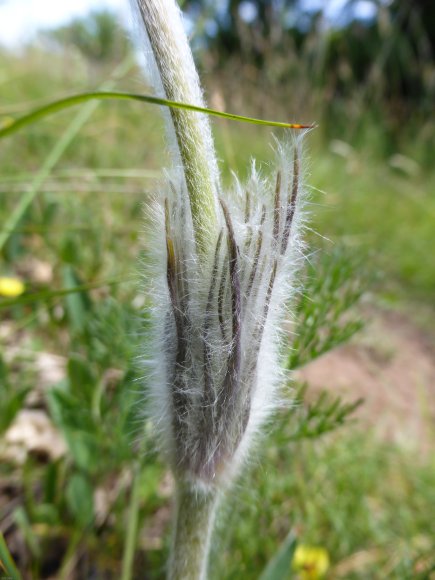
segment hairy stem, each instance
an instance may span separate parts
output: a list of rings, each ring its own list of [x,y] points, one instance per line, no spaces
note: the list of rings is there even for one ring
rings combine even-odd
[[[197,247],[200,255],[207,249],[211,231],[217,227],[217,199],[216,192],[218,176],[217,163],[208,119],[203,115],[190,111],[170,109],[188,191]],[[147,31],[166,98],[200,106],[204,106],[199,80],[182,23],[179,9],[173,0],[137,0],[140,13]]]
[[[186,483],[179,483],[176,498],[175,522],[168,573],[168,580],[205,580],[206,574],[210,540],[218,497],[215,490],[199,490]]]

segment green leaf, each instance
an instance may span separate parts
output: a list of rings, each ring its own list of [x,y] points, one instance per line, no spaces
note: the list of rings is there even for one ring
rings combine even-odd
[[[0,530],[0,573],[6,572],[6,578],[9,577],[13,580],[21,580],[21,576],[15,565],[11,555],[6,544],[4,537]],[[1,577],[3,578],[3,573]]]
[[[80,404],[76,397],[69,391],[69,381],[68,384],[68,389],[54,388],[47,393],[47,399],[51,416],[56,425],[62,430],[68,427],[83,428],[87,427],[86,413],[86,409],[83,409],[83,413],[79,413],[80,409]]]
[[[0,384],[2,384],[6,381],[8,373],[7,367],[2,357],[0,357]]]
[[[91,302],[89,296],[86,291],[82,290],[80,292],[68,294],[65,299],[67,312],[69,320],[74,331],[79,332],[83,332],[86,323],[87,311],[89,310]],[[66,288],[78,288],[84,286],[75,270],[70,266],[65,266],[63,270],[63,283]]]
[[[72,236],[68,235],[64,240],[61,248],[60,255],[63,261],[68,264],[72,264],[79,263],[78,256],[79,258],[79,252],[77,246],[76,240]]]
[[[115,91],[94,91],[74,95],[52,102],[47,105],[36,109],[26,115],[14,120],[0,128],[0,138],[6,137],[22,128],[34,123],[45,117],[73,106],[93,100],[129,100],[192,111],[211,115],[236,121],[259,125],[292,129],[302,129],[311,128],[314,126],[295,123],[278,122],[253,118],[219,111],[184,103],[169,100],[148,95],[130,93]]]
[[[56,525],[60,523],[59,513],[57,507],[50,503],[42,503],[35,506],[32,511],[32,518],[34,522],[43,523],[50,525]]]
[[[26,543],[34,557],[39,559],[41,556],[41,549],[38,537],[33,530],[27,514],[23,507],[21,506],[14,511],[14,519],[21,533],[24,538]]]
[[[286,367],[293,370],[303,366],[347,341],[362,328],[363,324],[361,320],[354,315],[348,316],[351,309],[358,303],[369,284],[368,276],[362,264],[362,259],[356,257],[343,248],[338,248],[329,254],[323,254],[321,258],[307,265],[305,288],[295,306],[297,320],[292,348]]]
[[[55,504],[56,502],[59,474],[59,462],[53,462],[48,464],[45,470],[43,477],[43,494],[44,492],[43,501],[47,504]]]
[[[275,555],[269,562],[260,577],[260,580],[287,580],[290,578],[291,570],[291,565],[297,544],[297,539],[294,533],[291,531],[281,545],[278,551]]]
[[[92,473],[97,469],[100,463],[101,446],[99,443],[96,431],[98,427],[94,423],[88,404],[83,405],[83,401],[68,392],[65,392],[58,389],[53,389],[48,394],[47,398],[51,416],[56,425],[61,431],[65,438],[71,454],[77,466],[84,471]]]
[[[18,385],[9,381],[8,370],[2,358],[0,356],[0,407],[1,411],[0,416],[0,434],[4,432],[9,426],[22,406],[25,398],[30,389],[25,385]]]
[[[67,504],[71,513],[82,526],[88,526],[93,521],[94,515],[94,510],[93,491],[92,486],[86,477],[80,474],[74,474],[71,478],[67,486],[66,493]]]
[[[91,434],[81,431],[77,431],[70,429],[66,429],[65,434],[71,454],[73,457],[78,467],[87,472],[93,473],[97,468],[99,464],[99,447],[97,443],[97,439]]]
[[[289,438],[292,442],[304,439],[315,439],[342,426],[363,402],[361,398],[348,403],[342,401],[341,397],[333,397],[326,391],[322,391],[313,402],[308,403],[304,400],[309,385],[305,383],[300,386],[295,398],[299,405],[294,412],[294,417],[297,423],[294,431]]]
[[[71,392],[77,396],[86,397],[89,401],[91,398],[96,384],[96,380],[88,361],[79,355],[72,354],[69,358],[67,365],[67,370]]]

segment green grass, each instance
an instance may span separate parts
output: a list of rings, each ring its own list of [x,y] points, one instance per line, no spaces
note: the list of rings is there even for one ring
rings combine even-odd
[[[410,176],[393,170],[386,162],[370,158],[370,143],[367,152],[363,149],[353,151],[347,160],[327,152],[313,156],[311,183],[326,193],[313,195],[313,201],[320,203],[321,207],[316,208],[313,216],[314,227],[324,235],[333,239],[341,238],[358,250],[370,252],[370,257],[382,275],[381,288],[411,301],[420,300],[433,304],[433,289],[435,285],[435,266],[431,250],[434,241],[433,224],[435,217],[435,173],[422,172],[416,176]]]
[[[321,546],[328,550],[332,564],[331,577],[348,579],[381,578],[409,579],[417,577],[416,570],[429,562],[434,566],[432,528],[435,474],[433,461],[419,463],[412,454],[401,453],[387,445],[383,445],[361,426],[349,427],[314,443],[309,442],[292,445],[288,443],[291,421],[288,413],[283,413],[268,442],[257,467],[251,469],[240,484],[240,491],[235,494],[221,523],[220,538],[217,542],[215,561],[219,563],[214,578],[258,578],[258,573],[275,552],[278,541],[283,541],[291,527],[297,531],[300,543]]]
[[[137,104],[100,103],[51,169],[22,220],[9,236],[0,265],[0,274],[21,274],[29,292],[43,293],[28,303],[0,309],[2,319],[0,381],[1,427],[4,431],[28,391],[47,382],[36,369],[40,353],[55,353],[65,358],[66,368],[63,379],[50,389],[38,389],[37,407],[45,409],[67,442],[67,454],[58,460],[34,452],[21,467],[10,460],[0,462],[0,482],[12,485],[14,503],[0,502],[0,521],[9,523],[5,535],[21,565],[35,580],[77,567],[79,577],[120,577],[134,469],[139,469],[139,531],[135,577],[163,579],[169,531],[170,483],[149,437],[150,426],[137,419],[136,409],[143,404],[140,378],[143,372],[135,357],[140,349],[144,301],[139,265],[148,241],[142,237],[144,205],[166,161],[162,122],[155,108]],[[221,518],[215,546],[212,578],[256,578],[293,527],[301,543],[322,545],[330,552],[333,578],[415,579],[432,565],[435,474],[433,459],[422,459],[376,439],[363,425],[345,427],[316,441],[290,442],[299,415],[284,410],[270,429],[271,434],[231,496],[231,501]],[[379,275],[377,291],[412,312],[414,303],[423,302],[430,308],[435,282],[435,263],[432,258],[435,172],[422,166],[415,176],[390,167],[388,159],[374,153],[381,128],[377,127],[351,148],[338,148],[346,157],[331,152],[332,136],[325,140],[313,131],[309,138],[308,182],[313,186],[310,209],[314,229],[332,240],[333,245],[311,234],[312,243],[330,249],[342,242]],[[51,57],[31,51],[25,58],[0,55],[2,74],[0,118],[27,111],[37,102],[96,87],[108,79],[112,71],[92,68],[78,57]],[[63,112],[0,143],[0,224],[6,230],[12,213],[77,112]],[[220,158],[243,174],[252,155],[265,162],[265,173],[272,155],[269,130],[214,121]],[[136,69],[116,84],[118,90],[143,90]],[[41,279],[37,272],[38,261],[48,267],[49,276]],[[139,439],[145,441],[143,460],[137,465]],[[54,295],[56,290],[78,289],[65,296]],[[105,500],[101,509],[93,492]]]

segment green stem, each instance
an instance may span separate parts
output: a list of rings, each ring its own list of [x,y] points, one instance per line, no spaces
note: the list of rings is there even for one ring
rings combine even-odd
[[[179,109],[171,109],[171,115],[188,191],[196,243],[201,257],[213,238],[211,234],[217,227],[217,201],[218,175],[216,155],[214,150],[210,127],[207,119],[194,113]],[[184,32],[178,7],[174,0],[137,0],[139,10],[148,34],[165,95],[169,100],[184,102],[199,106],[204,106],[198,77],[186,36]]]
[[[168,574],[168,580],[205,580],[206,576],[210,540],[218,498],[216,491],[201,491],[193,489],[189,484],[182,483],[178,485],[176,496],[175,520]]]
[[[125,540],[122,565],[121,580],[131,580],[133,572],[134,557],[137,540],[139,515],[140,481],[141,467],[139,463],[134,470],[129,510],[127,532]]]

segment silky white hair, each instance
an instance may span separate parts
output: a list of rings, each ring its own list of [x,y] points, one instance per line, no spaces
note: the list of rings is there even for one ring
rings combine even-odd
[[[280,385],[287,379],[279,361],[283,323],[288,314],[287,307],[304,247],[300,234],[303,217],[302,205],[305,198],[302,157],[302,133],[289,135],[276,146],[276,168],[272,177],[263,178],[253,164],[249,180],[243,184],[235,177],[232,189],[222,190],[209,122],[206,116],[196,114],[202,142],[197,145],[205,149],[215,191],[216,225],[207,234],[207,243],[199,256],[185,176],[178,148],[180,135],[174,128],[171,116],[166,114],[173,167],[168,173],[166,180],[148,207],[147,234],[148,257],[145,275],[150,303],[151,329],[145,343],[149,409],[163,450],[175,475],[201,488],[224,485],[233,478],[261,426],[277,406]],[[174,2],[135,0],[133,4],[149,65],[149,76],[159,96],[167,96],[164,86],[177,85],[180,68],[184,75],[180,90],[175,86],[170,97],[176,100],[189,99],[192,104],[205,106],[192,56],[182,26],[179,10]],[[146,33],[163,34],[153,17],[160,11],[164,9],[166,32],[170,31],[172,45],[163,41],[157,50]]]

